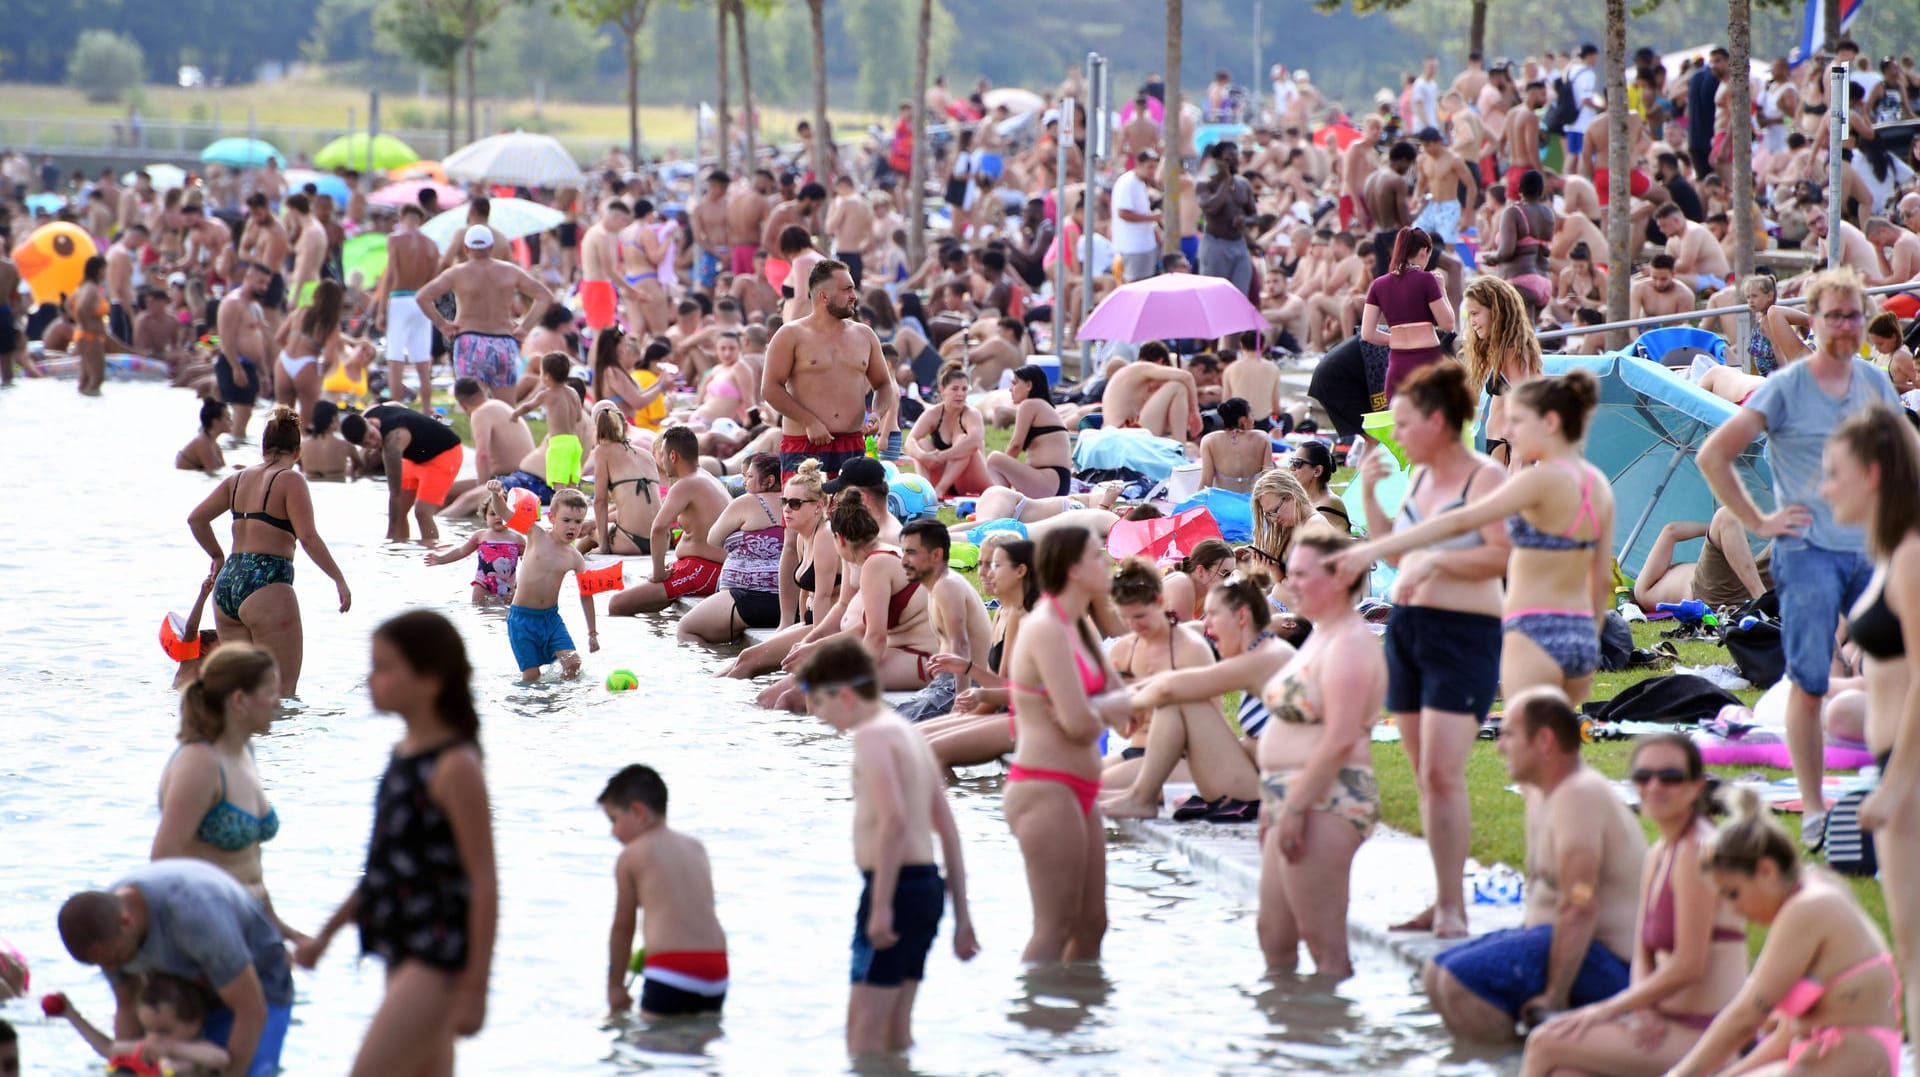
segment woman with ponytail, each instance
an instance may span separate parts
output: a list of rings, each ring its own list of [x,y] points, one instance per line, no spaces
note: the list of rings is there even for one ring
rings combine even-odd
[[[1424,268],[1433,253],[1431,239],[1424,230],[1409,227],[1400,229],[1395,239],[1387,273],[1373,280],[1366,294],[1360,333],[1362,341],[1391,349],[1385,384],[1385,394],[1390,402],[1402,381],[1417,370],[1446,357],[1438,334],[1454,330],[1455,318],[1439,277]]]
[[[1174,620],[1181,623],[1200,620],[1203,614],[1203,600],[1213,586],[1226,580],[1233,574],[1236,564],[1232,548],[1221,539],[1205,539],[1200,542],[1166,575],[1162,589],[1165,607]]]
[[[483,1026],[497,922],[498,888],[489,801],[478,740],[479,723],[471,692],[471,667],[459,632],[439,613],[419,609],[394,617],[375,629],[368,686],[375,709],[401,716],[406,728],[378,788],[373,829],[362,880],[317,936],[296,948],[295,962],[312,969],[338,931],[351,919],[358,923],[363,953],[378,954],[387,963],[387,994],[364,1039],[351,1072],[355,1077],[424,1072],[451,1073],[455,1036],[473,1036]]]
[[[279,709],[280,683],[274,660],[266,651],[247,644],[231,644],[208,655],[180,695],[179,745],[163,770],[158,793],[161,816],[151,847],[151,860],[186,857],[203,860],[227,872],[249,890],[286,937],[298,943],[306,938],[287,926],[275,913],[264,879],[262,845],[276,837],[281,823],[265,792],[254,755],[252,738],[267,731]]]

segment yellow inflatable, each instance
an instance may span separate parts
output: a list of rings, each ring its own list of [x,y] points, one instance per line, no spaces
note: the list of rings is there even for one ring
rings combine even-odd
[[[82,282],[84,263],[98,252],[93,239],[84,229],[70,222],[54,222],[37,229],[10,251],[21,277],[29,284],[35,304],[55,303],[77,292]]]

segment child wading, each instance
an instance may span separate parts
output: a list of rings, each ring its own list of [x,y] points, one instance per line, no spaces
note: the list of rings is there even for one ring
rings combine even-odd
[[[641,1017],[656,1019],[720,1012],[729,986],[726,938],[715,911],[711,867],[703,843],[667,825],[667,787],[653,768],[635,764],[624,768],[610,780],[598,801],[612,825],[613,836],[624,844],[615,867],[618,900],[610,934],[607,998],[613,1012],[627,1012],[634,1006],[627,985],[637,912],[645,909],[644,946],[638,956],[643,984],[640,1000]]]
[[[558,661],[567,677],[577,674],[581,663],[574,643],[557,609],[559,587],[566,574],[587,569],[586,559],[572,544],[584,533],[588,499],[579,490],[568,488],[555,492],[550,511],[550,529],[529,527],[526,549],[517,567],[506,631],[523,681],[538,680],[543,665]],[[599,651],[593,598],[583,590],[580,598],[588,627],[589,651]],[[511,517],[500,481],[492,480],[487,484],[492,512],[503,520]]]

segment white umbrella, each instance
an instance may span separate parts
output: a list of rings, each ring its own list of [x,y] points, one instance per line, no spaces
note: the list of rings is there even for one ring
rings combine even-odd
[[[1026,89],[1015,87],[1002,87],[987,91],[982,97],[983,104],[990,110],[1004,104],[1012,114],[1017,115],[1041,111],[1045,106],[1044,99],[1038,94]]]
[[[568,151],[556,140],[548,136],[518,131],[487,137],[461,149],[443,160],[442,167],[451,181],[479,182],[531,187],[577,187],[583,184],[584,175]]]
[[[516,198],[495,198],[491,200],[488,224],[507,239],[512,240],[551,230],[564,221],[565,215],[556,209],[530,201]],[[464,234],[467,227],[468,207],[459,207],[444,211],[426,223],[421,231],[444,250]]]
[[[155,163],[144,167],[154,189],[161,192],[184,187],[186,183],[186,174],[184,170],[174,165],[163,163]],[[121,182],[130,186],[134,181],[134,173],[130,171],[123,176]]]

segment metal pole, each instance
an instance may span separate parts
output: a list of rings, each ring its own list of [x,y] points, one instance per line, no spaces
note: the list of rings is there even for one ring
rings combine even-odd
[[[361,171],[360,183],[363,191],[371,192],[374,154],[374,142],[380,130],[380,92],[377,88],[370,91],[367,151],[365,157],[365,166]]]
[[[1086,203],[1086,220],[1083,226],[1083,238],[1090,233],[1097,204],[1099,161],[1106,154],[1109,125],[1107,117],[1106,60],[1098,54],[1089,52],[1086,64],[1086,76],[1092,103],[1089,112],[1090,129],[1088,143],[1089,154],[1084,172],[1083,197]],[[1091,260],[1091,241],[1088,237],[1088,255],[1082,259],[1082,287],[1076,325],[1084,324],[1091,310],[1091,298],[1094,293],[1095,268]],[[1081,364],[1082,379],[1092,376],[1083,353]]]
[[[1829,165],[1827,267],[1831,269],[1839,267],[1842,246],[1840,232],[1844,215],[1842,143],[1847,136],[1847,121],[1849,109],[1848,65],[1835,63],[1831,68],[1828,101],[1829,129]]]
[[[1262,29],[1263,15],[1263,0],[1254,0],[1253,5],[1252,34],[1252,68],[1249,74],[1249,85],[1253,92],[1254,99],[1259,100],[1267,96],[1259,90],[1263,83]],[[1252,121],[1257,121],[1261,109],[1256,107],[1252,109]]]
[[[1056,127],[1056,186],[1055,195],[1056,219],[1059,225],[1058,233],[1062,247],[1062,255],[1056,259],[1055,270],[1053,316],[1053,345],[1056,361],[1063,361],[1066,345],[1064,323],[1064,291],[1067,261],[1064,225],[1068,218],[1069,210],[1066,201],[1066,188],[1067,148],[1071,143],[1073,98],[1062,99],[1060,106],[1060,120]],[[1083,381],[1087,374],[1084,349],[1080,361],[1080,374]]]

